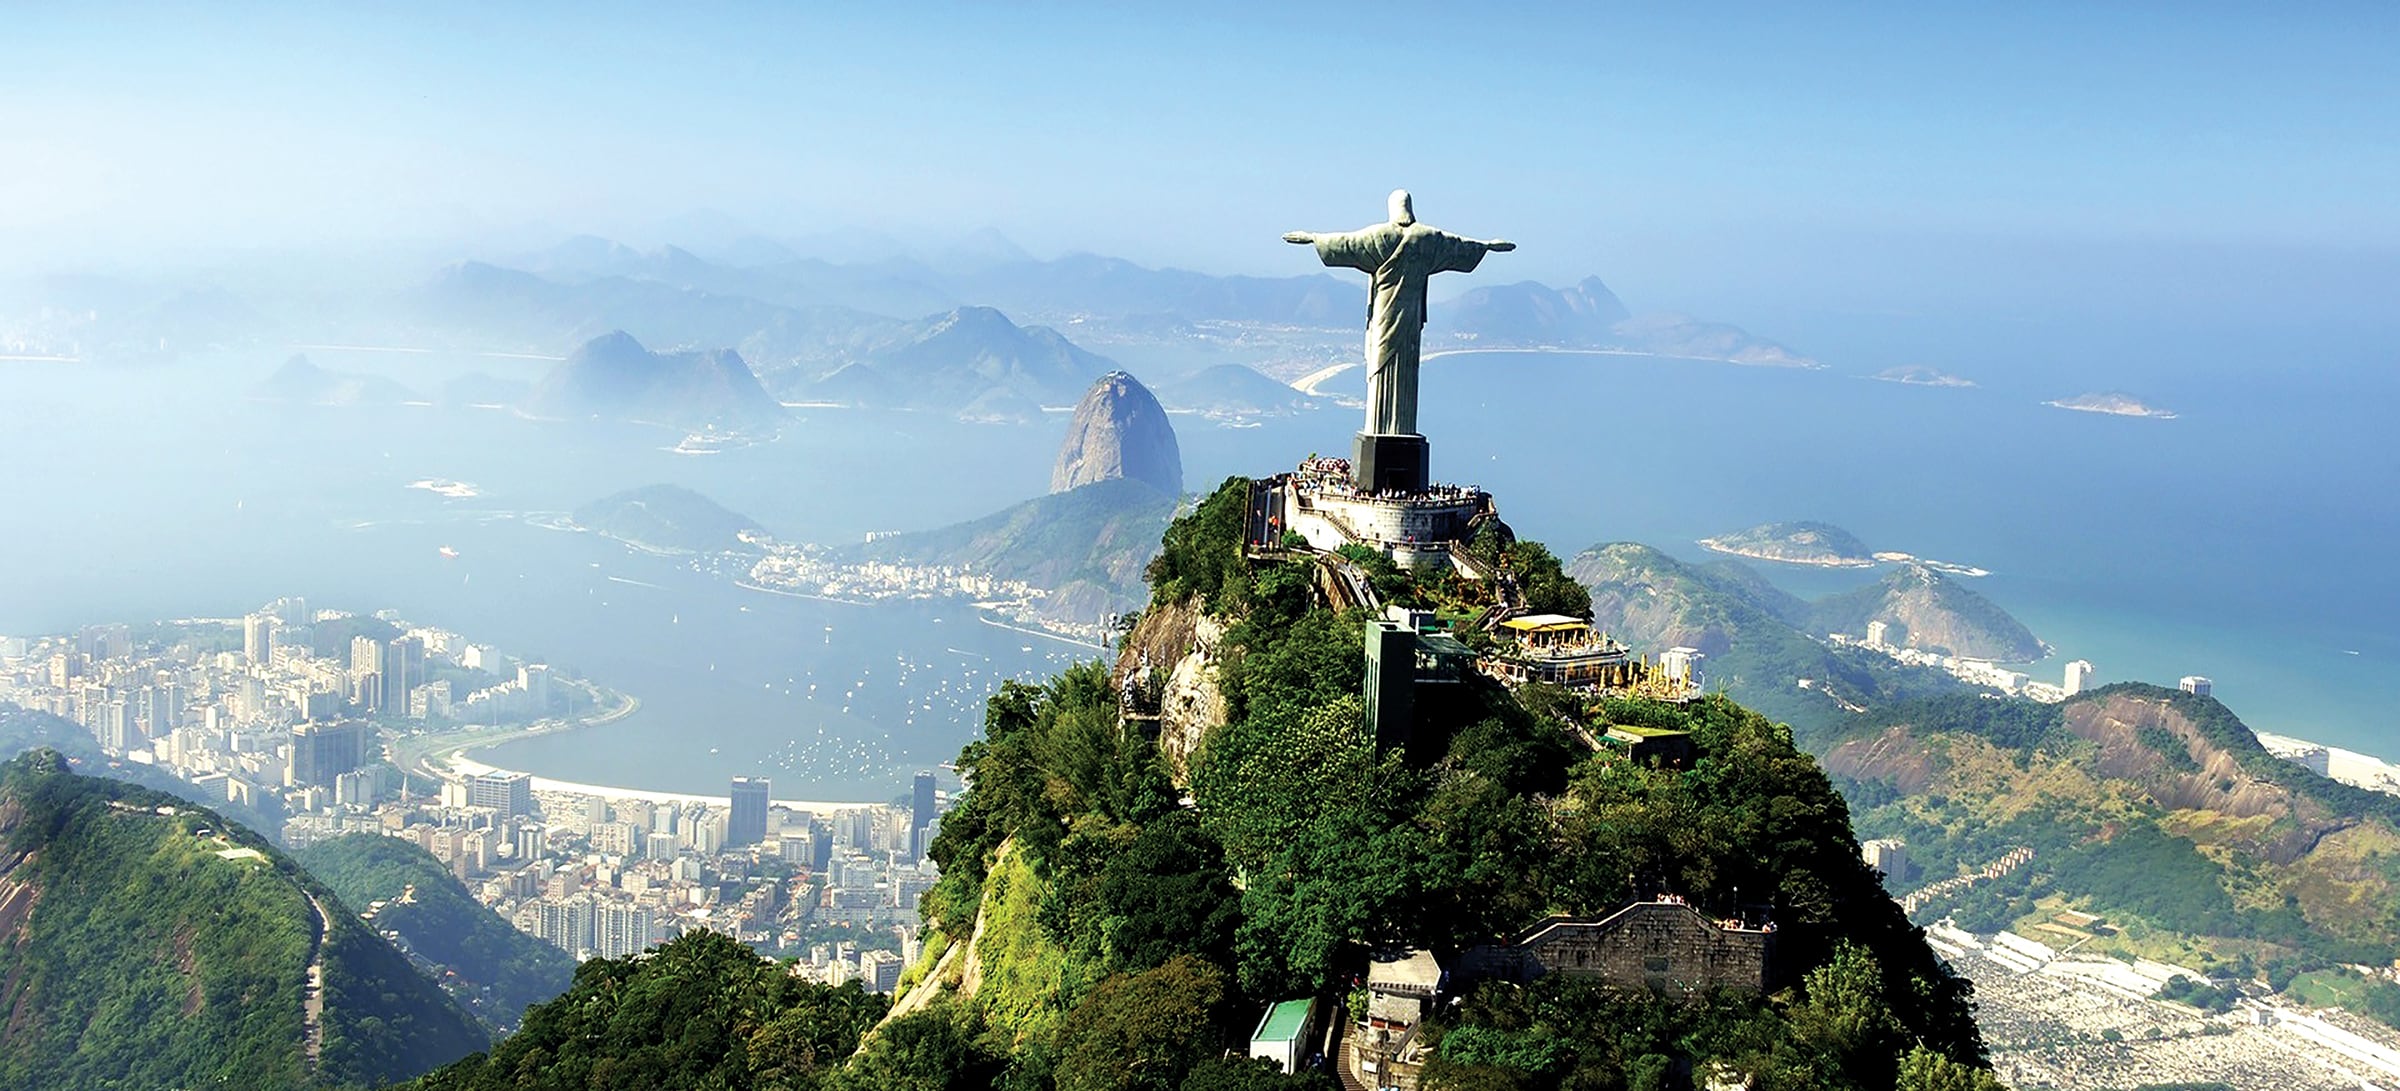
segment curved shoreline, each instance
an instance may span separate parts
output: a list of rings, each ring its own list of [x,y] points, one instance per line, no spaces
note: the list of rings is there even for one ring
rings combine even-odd
[[[1809,559],[1778,556],[1743,547],[1726,545],[1716,538],[1702,538],[1696,542],[1705,549],[1721,554],[1774,563],[1838,569],[1859,569],[1872,568],[1881,563],[1878,559],[1842,558]]]
[[[715,806],[730,806],[730,797],[691,793],[627,788],[560,780],[532,774],[533,791],[592,796],[616,799],[637,799],[650,802],[705,803]],[[884,802],[862,801],[823,801],[771,799],[770,804],[788,809],[814,812],[848,810],[884,806]],[[519,773],[523,771],[495,766],[466,757],[468,748],[461,748],[441,757],[459,776],[470,776],[488,772]]]
[[[729,805],[729,797],[604,785],[550,778],[477,760],[469,754],[533,738],[596,727],[622,720],[640,709],[640,699],[620,693],[621,703],[602,714],[582,720],[525,727],[504,733],[504,737],[473,740],[459,746],[444,748],[419,756],[417,772],[438,779],[456,779],[489,772],[531,775],[533,791],[665,802],[709,802],[721,806]],[[789,800],[771,800],[776,805],[798,810],[834,810],[881,806],[876,802]]]

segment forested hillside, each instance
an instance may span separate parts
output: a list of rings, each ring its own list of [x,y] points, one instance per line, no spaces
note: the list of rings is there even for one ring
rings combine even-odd
[[[1905,838],[1920,884],[1982,866],[2019,847],[2033,850],[2031,861],[2004,877],[1929,903],[1918,913],[1923,920],[1948,915],[1974,931],[2029,930],[2092,950],[2178,962],[2284,988],[2295,976],[2348,964],[2387,965],[2400,950],[2400,799],[2334,782],[2267,753],[2246,726],[2215,700],[2139,684],[2120,683],[2055,706],[1958,697],[1902,704],[1863,718],[1825,756],[1858,808],[1861,834]],[[2384,998],[2392,1022],[2400,1022],[2400,994]]]
[[[1238,513],[1247,485],[1236,479],[1170,530],[1152,575],[1156,607],[1193,602],[1226,625],[1221,678],[1229,720],[1209,733],[1180,785],[1149,738],[1120,727],[1118,695],[1105,668],[1077,667],[1044,685],[1009,684],[989,705],[984,735],[959,757],[973,787],[945,820],[932,850],[944,876],[923,907],[935,934],[924,983],[901,1004],[912,1012],[890,1026],[972,1047],[906,1058],[867,1049],[903,1086],[1164,1087],[1225,1076],[1199,1063],[1244,1035],[1265,1001],[1309,994],[1344,999],[1371,950],[1410,947],[1452,951],[1505,938],[1549,913],[1597,914],[1669,891],[1717,914],[1768,911],[1780,927],[1778,986],[1767,995],[1713,994],[1701,1007],[1546,978],[1530,989],[1486,982],[1439,1017],[1428,1086],[1662,1086],[1667,1074],[1719,1063],[1756,1075],[1762,1087],[1891,1087],[1985,1078],[1964,984],[1941,967],[1859,859],[1843,802],[1786,730],[1717,696],[1684,707],[1637,701],[1582,702],[1556,690],[1511,694],[1477,679],[1446,707],[1441,742],[1417,765],[1374,746],[1361,714],[1361,620],[1319,605],[1307,566],[1250,562],[1242,557]],[[1650,766],[1590,750],[1568,726],[1575,721],[1689,730],[1704,756],[1688,770]]]
[[[397,933],[411,951],[447,970],[441,983],[484,1022],[498,1028],[513,1028],[526,1007],[561,994],[571,982],[576,964],[565,952],[518,930],[482,904],[437,859],[413,842],[372,834],[351,834],[296,852],[298,862],[351,905],[362,909],[381,901],[370,927]]]
[[[0,1003],[10,1013],[0,1033],[0,1086],[53,1089],[160,1087],[297,1088],[378,1084],[420,1073],[485,1045],[482,1029],[384,941],[361,926],[343,903],[260,837],[173,797],[108,779],[74,775],[55,751],[37,750],[0,767],[0,830],[7,854],[0,861]]]

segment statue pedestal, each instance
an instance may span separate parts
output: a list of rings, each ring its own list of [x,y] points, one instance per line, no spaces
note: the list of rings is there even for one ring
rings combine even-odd
[[[1429,446],[1425,437],[1418,434],[1375,434],[1361,432],[1354,437],[1353,482],[1361,491],[1380,493],[1402,492],[1411,493],[1423,492],[1429,484]]]

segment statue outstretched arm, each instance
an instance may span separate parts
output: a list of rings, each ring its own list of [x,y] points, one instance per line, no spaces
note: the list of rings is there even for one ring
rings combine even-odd
[[[1284,242],[1296,244],[1314,244],[1317,240],[1318,236],[1314,233],[1306,231],[1292,231],[1285,233],[1282,237]]]
[[[1489,240],[1480,242],[1487,251],[1498,252],[1510,252],[1516,249],[1516,243],[1504,240]]]

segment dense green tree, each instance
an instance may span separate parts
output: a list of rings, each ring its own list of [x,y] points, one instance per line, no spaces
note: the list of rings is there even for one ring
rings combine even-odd
[[[1196,1065],[1180,1086],[1179,1091],[1335,1091],[1341,1084],[1330,1075],[1322,1072],[1286,1073],[1276,1061],[1252,1057],[1210,1058]]]
[[[1894,1086],[1895,1091],[2006,1091],[2005,1087],[1989,1070],[1970,1066],[1921,1047],[1912,1049],[1901,1058]]]
[[[852,1062],[824,1084],[828,1091],[978,1091],[995,1086],[1008,1062],[981,1045],[965,1021],[969,1016],[944,1003],[898,1018],[876,1029]]]
[[[689,932],[641,957],[585,961],[567,994],[528,1010],[521,1028],[487,1054],[479,1054],[418,1080],[416,1091],[496,1091],[500,1089],[606,1091],[675,1087],[741,1089],[813,1089],[853,1051],[861,1035],[883,1014],[888,1002],[851,984],[835,988],[804,982],[783,966],[716,932]]]
[[[1223,972],[1199,959],[1181,955],[1154,969],[1106,978],[1070,1013],[1061,1029],[1056,1079],[1057,1091],[1175,1091],[1199,1060],[1217,1053],[1216,1009],[1227,993]]]

